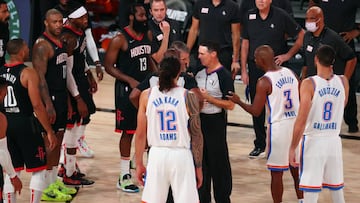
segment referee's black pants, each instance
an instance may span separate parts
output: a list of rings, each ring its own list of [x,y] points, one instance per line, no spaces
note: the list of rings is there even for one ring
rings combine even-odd
[[[203,183],[199,191],[199,197],[201,203],[207,203],[211,202],[211,181],[213,181],[214,198],[217,203],[230,203],[230,198],[232,187],[232,179],[231,170],[228,152],[228,148],[226,138],[226,132],[227,120],[225,110],[224,112],[213,114],[200,114],[201,122],[201,126],[204,138],[203,172]]]

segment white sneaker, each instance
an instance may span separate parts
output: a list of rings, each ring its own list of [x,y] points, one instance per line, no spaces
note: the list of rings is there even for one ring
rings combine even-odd
[[[94,151],[91,149],[90,148],[87,143],[84,139],[86,137],[82,136],[78,139],[78,149],[80,153],[83,157],[89,158],[93,158],[94,156]]]

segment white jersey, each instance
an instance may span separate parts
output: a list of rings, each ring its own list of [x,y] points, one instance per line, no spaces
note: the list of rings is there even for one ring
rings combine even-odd
[[[187,90],[181,87],[174,88],[168,92],[164,93],[159,91],[159,86],[155,86],[150,89],[146,112],[148,126],[147,129],[147,138],[149,146],[162,147],[167,147],[190,148],[190,136],[188,130],[188,121],[189,117],[186,106],[185,101],[186,97],[185,96]]]
[[[272,86],[272,93],[267,96],[267,109],[269,117],[268,118],[268,122],[269,124],[281,121],[287,119],[293,119],[297,116],[299,105],[299,100],[298,81],[296,77],[292,71],[282,66],[279,70],[275,71],[268,71],[263,75],[268,78],[271,82]]]
[[[340,133],[344,110],[345,104],[345,91],[343,83],[341,77],[335,74],[331,79],[327,80],[317,76],[310,77],[313,83],[314,87],[314,95],[312,99],[312,103],[310,111],[308,116],[304,133],[306,135],[337,135]]]

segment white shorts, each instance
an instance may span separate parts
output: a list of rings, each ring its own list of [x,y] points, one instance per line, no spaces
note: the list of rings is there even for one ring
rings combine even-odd
[[[196,183],[195,169],[191,150],[183,148],[153,147],[151,147],[149,152],[147,169],[144,190],[142,196],[142,202],[155,203],[166,202],[167,197],[170,185],[171,185],[174,201],[175,202],[198,203],[199,201],[198,193]]]
[[[324,136],[304,136],[303,138],[301,155],[300,178],[300,182],[299,186],[301,190],[309,192],[317,192],[321,191],[321,188],[328,188],[332,190],[337,190],[343,188],[344,185],[343,174],[342,146],[341,139],[338,135],[326,135]]]
[[[267,135],[268,133],[267,139],[268,137],[267,148],[268,153],[267,160],[267,166],[269,170],[274,171],[284,171],[289,169],[289,149],[291,144],[295,119],[289,119],[278,122],[273,123],[268,125],[268,130]],[[299,154],[297,149],[296,151],[297,163],[299,160]]]

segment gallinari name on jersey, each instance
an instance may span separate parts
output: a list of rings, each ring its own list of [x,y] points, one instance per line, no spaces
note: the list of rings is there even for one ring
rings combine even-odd
[[[327,87],[320,89],[318,92],[319,96],[322,97],[326,95],[332,95],[336,97],[338,97],[340,93],[340,90],[336,88],[332,87]]]
[[[149,45],[139,45],[141,46],[137,46],[133,48],[130,50],[131,58],[133,58],[140,55],[147,54],[151,54],[151,46]]]
[[[337,128],[337,124],[336,122],[322,123],[318,122],[314,122],[313,127],[314,129],[321,130],[336,130]]]

